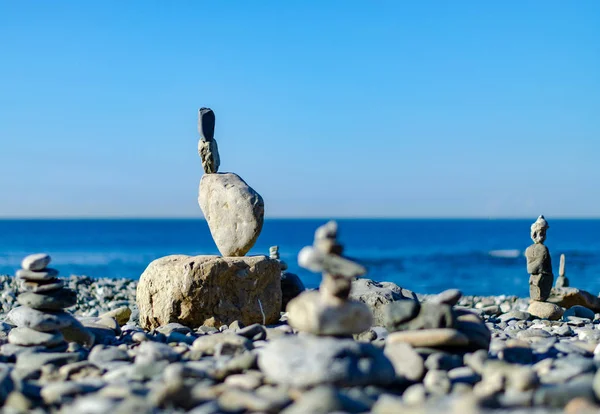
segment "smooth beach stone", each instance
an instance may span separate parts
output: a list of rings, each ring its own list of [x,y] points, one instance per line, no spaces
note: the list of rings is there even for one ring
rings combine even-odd
[[[64,281],[56,278],[55,279],[51,279],[43,283],[27,281],[24,280],[21,284],[22,288],[26,291],[36,293],[49,292],[58,290],[64,288]]]
[[[74,323],[74,317],[70,314],[66,312],[44,312],[23,306],[12,309],[7,315],[7,319],[17,326],[30,328],[42,332],[55,331],[66,327]]]
[[[289,385],[297,387],[310,387],[322,384],[336,384],[342,386],[377,385],[387,385],[395,380],[396,374],[393,366],[380,349],[366,343],[359,343],[349,339],[338,339],[330,337],[320,337],[308,335],[288,335],[269,342],[259,353],[258,366],[271,383]]]
[[[123,306],[111,311],[105,313],[99,316],[101,319],[107,317],[115,319],[120,326],[123,326],[129,322],[132,312],[130,308],[126,306]]]
[[[21,305],[40,310],[61,310],[73,306],[77,303],[77,295],[73,290],[67,289],[63,289],[51,292],[47,292],[43,294],[28,292],[23,293],[18,296],[17,300]]]
[[[91,348],[95,344],[96,340],[95,336],[92,331],[82,325],[75,317],[74,320],[69,326],[65,327],[60,330],[64,337],[66,341],[80,344],[86,347]]]
[[[563,308],[557,305],[552,303],[535,301],[532,300],[530,305],[528,309],[528,313],[533,316],[541,319],[558,320],[562,317],[564,312]]]
[[[24,269],[20,269],[16,271],[16,276],[21,279],[29,281],[45,281],[55,279],[60,273],[55,269],[47,269],[40,271],[33,271]]]
[[[221,173],[217,174],[206,174],[201,178],[199,193],[199,204],[209,226],[213,239],[222,255],[226,257],[235,256],[243,256],[252,248],[261,232],[264,221],[264,202],[261,196],[236,174],[232,173]]]
[[[45,346],[50,347],[59,345],[64,342],[64,336],[59,332],[41,332],[25,327],[18,327],[13,329],[12,329],[8,336],[9,343],[24,346]]]
[[[416,296],[413,292],[403,288],[392,282],[378,282],[365,278],[361,278],[352,281],[351,290],[349,298],[356,301],[361,302],[367,305],[371,311],[373,316],[373,324],[377,326],[385,326],[385,310],[387,305],[393,302],[409,299],[416,301]]]
[[[453,328],[456,322],[456,318],[452,309],[449,305],[425,302],[416,306],[410,303],[415,301],[402,300],[392,303],[386,307],[386,327],[391,332],[409,330],[430,329]],[[413,316],[415,311],[418,312]]]
[[[77,396],[89,393],[94,392],[102,387],[98,384],[94,385],[89,383],[82,383],[70,381],[64,382],[55,382],[47,384],[42,388],[40,394],[46,404],[60,404],[69,400]]]
[[[564,312],[563,316],[564,320],[568,320],[568,318],[573,316],[587,319],[594,320],[595,316],[595,312],[587,308],[579,305],[575,305]]]
[[[462,292],[457,289],[450,289],[442,292],[430,299],[430,302],[452,306],[456,305],[462,297]]]
[[[311,333],[317,335],[326,335],[339,336],[357,334],[367,330],[371,327],[373,321],[371,312],[367,306],[361,302],[350,300],[333,303],[329,303],[323,300],[320,292],[314,291],[310,291],[302,294],[291,301],[288,305],[288,324],[299,331]]]
[[[21,265],[23,269],[33,271],[40,271],[45,269],[51,262],[51,257],[47,254],[42,253],[30,255],[24,258]]]
[[[393,344],[399,342],[404,342],[409,344],[414,347],[465,347],[469,345],[469,338],[464,334],[455,329],[444,328],[446,329],[432,329],[409,331],[394,332],[389,334],[386,340],[386,344]]]
[[[421,306],[418,301],[408,300],[401,300],[388,304],[384,309],[384,323],[389,332],[397,331],[396,326],[400,326],[416,318],[419,313]]]
[[[230,333],[224,333],[222,334],[207,335],[197,338],[193,343],[192,348],[196,351],[200,352],[205,355],[214,355],[216,352],[217,346],[226,344],[228,346],[235,349],[235,354],[240,354],[247,350],[251,350],[253,348],[252,343],[249,339],[239,335]]]
[[[423,377],[425,373],[425,367],[423,358],[407,343],[399,342],[386,344],[384,351],[385,356],[391,361],[398,377],[405,378],[414,381],[420,381]]]

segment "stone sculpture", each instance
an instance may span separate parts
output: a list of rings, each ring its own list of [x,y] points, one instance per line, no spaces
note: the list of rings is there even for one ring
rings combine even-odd
[[[560,258],[559,275],[556,282],[555,287],[559,288],[568,287],[569,287],[569,280],[565,275],[565,255],[561,254]]]
[[[63,310],[76,304],[77,298],[76,292],[64,287],[64,282],[58,278],[59,271],[47,267],[52,260],[48,254],[35,254],[26,257],[22,262],[22,268],[16,272],[16,277],[22,281],[21,286],[24,291],[16,298],[21,306],[13,309],[8,313],[7,319],[18,327],[11,330],[8,339],[9,343],[21,347],[32,347],[41,346],[49,348],[55,351],[64,351],[67,347],[67,341],[79,342],[87,346],[94,345],[94,335],[69,313]]]
[[[371,312],[367,305],[349,299],[353,279],[366,274],[366,269],[362,266],[342,257],[343,247],[337,240],[337,223],[332,221],[317,229],[313,246],[303,248],[297,257],[300,266],[314,272],[323,272],[323,279],[319,291],[305,292],[289,302],[288,309],[288,316],[289,324],[297,330],[319,335],[345,336],[359,333],[369,329],[373,320]]]
[[[220,165],[220,160],[217,144],[214,138],[215,118],[214,112],[208,108],[200,108],[199,113],[198,129],[201,136],[199,144],[199,152],[205,174],[201,179],[199,193],[199,204],[209,226],[213,238],[221,254],[226,257],[237,257],[244,256],[253,246],[261,232],[264,220],[264,202],[261,196],[236,174],[232,173],[217,173]]]
[[[526,249],[527,269],[530,276],[529,282],[531,299],[535,301],[546,301],[550,295],[554,279],[552,271],[551,257],[548,248],[543,244],[546,238],[546,231],[550,227],[542,214],[531,227],[531,237],[534,243]]]
[[[213,239],[222,256],[212,255],[189,256],[177,255],[163,257],[151,262],[140,277],[136,294],[140,324],[144,329],[153,329],[173,322],[196,328],[202,325],[221,327],[237,321],[245,325],[274,323],[279,319],[282,301],[281,278],[281,269],[279,261],[263,255],[244,257],[253,246],[261,232],[264,219],[264,203],[262,197],[234,173],[219,173],[220,158],[214,134],[215,126],[215,114],[210,108],[200,108],[199,113],[198,128],[200,139],[198,148],[204,172],[199,188],[199,204],[208,224]]]

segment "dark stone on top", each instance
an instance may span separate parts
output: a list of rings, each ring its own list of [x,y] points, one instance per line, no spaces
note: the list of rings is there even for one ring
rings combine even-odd
[[[214,137],[215,121],[215,115],[211,108],[201,108],[199,111],[199,116],[198,129],[201,136],[204,141],[213,141]]]
[[[410,300],[402,300],[389,304],[386,308],[385,319],[386,327],[390,332],[410,330],[446,328],[453,328],[456,324],[456,318],[450,306],[444,304],[430,303],[423,303],[419,305],[417,302]]]
[[[281,276],[282,302],[282,311],[286,312],[285,311],[289,302],[296,297],[305,290],[305,286],[301,280],[297,275],[292,273],[284,272]]]

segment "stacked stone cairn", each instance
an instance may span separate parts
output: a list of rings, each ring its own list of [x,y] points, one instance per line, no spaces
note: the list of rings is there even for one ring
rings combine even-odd
[[[550,296],[554,280],[550,253],[548,248],[544,244],[546,237],[546,233],[549,226],[543,215],[540,215],[536,221],[531,225],[531,238],[534,243],[526,249],[525,254],[527,261],[527,270],[530,275],[529,286],[531,303],[528,310],[530,314],[546,319],[557,320],[561,318],[564,312],[562,308],[555,304],[547,302]]]
[[[215,113],[209,108],[201,108],[199,112],[198,127],[200,138],[198,149],[204,172],[200,182],[198,200],[216,246],[222,256],[204,255],[192,257],[182,255],[168,256],[152,262],[141,276],[137,291],[137,301],[140,314],[140,324],[147,329],[157,328],[173,322],[196,328],[203,325],[218,327],[228,325],[237,320],[246,325],[257,323],[275,323],[279,318],[282,306],[281,277],[281,266],[278,260],[263,256],[244,256],[251,250],[260,234],[264,223],[264,202],[261,196],[235,173],[219,173],[220,157],[214,134],[215,128]]]
[[[280,259],[279,248],[278,246],[272,246],[270,249],[270,259],[279,261],[281,268],[281,278],[282,300],[282,311],[285,312],[288,304],[291,300],[299,295],[305,290],[305,286],[299,277],[295,274],[287,272],[288,266],[286,262]]]
[[[373,321],[372,314],[368,306],[363,303],[349,299],[353,279],[366,274],[366,269],[360,265],[342,257],[343,247],[337,240],[338,227],[336,222],[331,221],[316,230],[313,246],[307,246],[299,252],[298,261],[300,266],[314,272],[323,272],[323,278],[319,291],[313,291],[305,292],[289,302],[287,309],[289,314],[289,324],[297,330],[318,335],[345,336],[360,333],[369,329]]]
[[[210,108],[200,108],[199,113],[198,129],[201,136],[198,149],[205,174],[201,180],[199,194],[199,204],[208,224],[214,240],[221,254],[226,257],[242,257],[252,248],[261,232],[264,221],[264,201],[260,195],[235,173],[218,173],[220,162],[217,144],[214,138],[215,120],[215,113]]]
[[[6,318],[18,327],[13,329],[8,336],[9,343],[19,347],[43,347],[58,351],[67,349],[65,338],[61,332],[78,323],[72,315],[63,310],[77,304],[77,293],[64,287],[64,282],[57,278],[59,271],[47,267],[52,259],[46,254],[35,254],[26,257],[22,262],[22,269],[18,270],[16,274],[17,278],[21,280],[21,287],[25,291],[18,296],[17,301],[22,306],[12,309]]]
[[[568,278],[566,277],[565,272],[565,255],[561,253],[560,260],[559,272],[559,276],[557,279],[555,286],[558,288],[569,287],[570,283]]]

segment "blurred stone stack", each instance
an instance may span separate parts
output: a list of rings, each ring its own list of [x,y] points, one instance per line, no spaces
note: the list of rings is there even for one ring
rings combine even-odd
[[[59,271],[47,267],[52,259],[46,254],[35,254],[26,257],[22,262],[22,269],[18,270],[16,274],[17,278],[21,280],[21,288],[25,291],[16,298],[21,306],[9,311],[7,319],[18,327],[11,330],[8,339],[9,343],[19,347],[41,347],[59,351],[68,348],[63,331],[68,334],[74,328],[79,334],[74,340],[83,337],[82,342],[90,346],[94,336],[80,334],[86,331],[77,320],[69,313],[63,310],[75,305],[77,301],[77,295],[75,291],[65,288],[63,281],[57,278]]]

